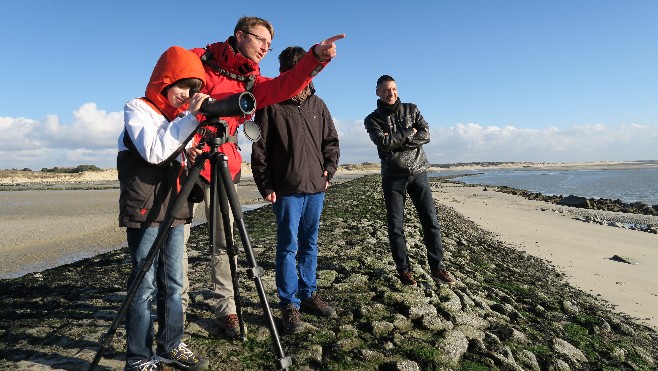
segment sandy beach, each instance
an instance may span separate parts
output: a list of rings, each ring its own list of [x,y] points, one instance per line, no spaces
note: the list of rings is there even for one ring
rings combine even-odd
[[[434,189],[436,200],[441,204],[451,207],[486,230],[496,233],[502,241],[509,243],[530,254],[550,261],[556,269],[565,273],[572,285],[598,296],[616,306],[617,310],[637,318],[643,323],[658,328],[658,286],[654,278],[658,267],[658,247],[656,235],[581,222],[552,210],[553,205],[477,187],[444,184]],[[118,189],[100,190],[28,191],[0,193],[0,278],[10,278],[85,258],[126,245],[124,231],[117,226]],[[242,182],[237,187],[240,200],[245,209],[262,203],[249,172],[245,171]],[[342,182],[367,174],[378,173],[374,169],[354,169],[337,172],[334,182]],[[615,255],[630,257],[636,264],[628,264],[610,260]],[[92,181],[117,179],[111,174],[88,176]],[[28,181],[23,179],[1,179],[0,184],[15,184]],[[607,163],[592,166],[612,166]],[[571,168],[566,164],[559,164],[563,168]],[[581,168],[587,164],[576,164]]]
[[[582,222],[552,210],[561,208],[544,202],[527,200],[521,197],[495,191],[479,186],[473,187],[444,183],[434,191],[435,198],[440,204],[451,207],[486,230],[495,233],[500,240],[532,255],[547,260],[558,270],[566,274],[571,285],[613,304],[617,310],[637,318],[641,322],[658,329],[658,284],[655,279],[658,268],[658,238],[653,234]],[[628,264],[610,259],[616,255],[626,257],[637,264]]]

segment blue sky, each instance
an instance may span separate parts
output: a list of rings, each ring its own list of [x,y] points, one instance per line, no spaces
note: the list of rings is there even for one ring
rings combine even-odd
[[[260,63],[263,75],[275,77],[278,73],[278,53],[290,44],[308,47],[334,34],[345,33],[348,37],[337,42],[338,55],[316,79],[316,88],[330,109],[341,138],[341,163],[377,162],[376,150],[363,129],[363,118],[376,107],[375,82],[381,74],[390,74],[397,80],[401,101],[416,103],[431,127],[432,140],[425,148],[432,163],[487,161],[575,162],[657,159],[658,129],[658,1],[343,1],[327,2],[271,1],[228,2],[222,1],[53,1],[5,0],[0,16],[2,88],[0,92],[0,168],[33,168],[90,164],[111,168],[115,165],[116,139],[122,127],[122,109],[126,101],[141,96],[157,58],[168,46],[199,47],[228,38],[238,18],[246,14],[266,18],[275,25],[274,50]],[[248,160],[251,146],[242,137],[243,156]]]

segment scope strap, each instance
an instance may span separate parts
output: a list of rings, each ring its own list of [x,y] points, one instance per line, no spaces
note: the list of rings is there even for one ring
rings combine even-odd
[[[255,75],[238,75],[221,68],[215,62],[211,51],[207,47],[205,52],[200,58],[202,62],[219,73],[225,76],[230,78],[245,83],[245,90],[251,92],[254,86],[255,82]]]

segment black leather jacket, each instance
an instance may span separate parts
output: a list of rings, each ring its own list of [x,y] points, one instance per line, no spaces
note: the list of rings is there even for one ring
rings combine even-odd
[[[413,176],[423,173],[430,167],[422,146],[430,141],[429,125],[424,119],[416,105],[409,103],[400,103],[396,111],[389,114],[381,108],[378,108],[365,118],[364,124],[371,140],[376,144],[381,164],[381,170],[382,176]],[[417,129],[414,135],[413,128]]]

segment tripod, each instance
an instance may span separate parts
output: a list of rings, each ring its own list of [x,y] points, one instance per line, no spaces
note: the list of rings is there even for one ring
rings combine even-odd
[[[238,288],[237,268],[234,257],[237,253],[237,249],[234,245],[231,236],[230,223],[228,214],[229,206],[239,233],[249,266],[248,275],[255,283],[270,333],[277,358],[278,369],[287,370],[292,364],[291,358],[285,356],[260,277],[265,271],[257,264],[246,228],[240,203],[236,193],[228,167],[228,158],[224,153],[218,152],[218,148],[228,140],[222,137],[205,139],[211,150],[199,155],[190,170],[189,174],[173,204],[167,212],[161,228],[138,273],[131,285],[123,302],[108,331],[101,339],[101,344],[88,370],[94,370],[112,339],[132,300],[144,277],[151,267],[157,254],[162,247],[178,212],[186,203],[189,195],[204,166],[206,160],[210,160],[211,172],[211,195],[209,231],[211,253],[217,242],[216,228],[217,224],[218,206],[221,211],[225,234],[235,298],[240,326],[240,335],[244,338],[245,331]]]

